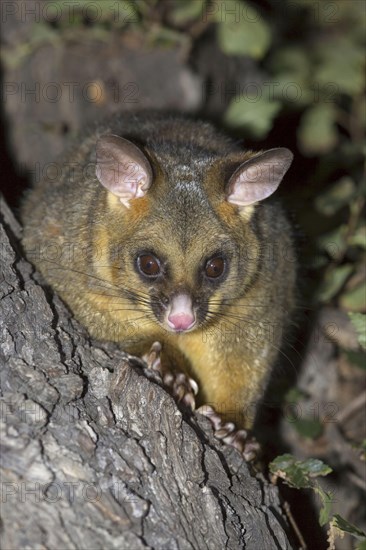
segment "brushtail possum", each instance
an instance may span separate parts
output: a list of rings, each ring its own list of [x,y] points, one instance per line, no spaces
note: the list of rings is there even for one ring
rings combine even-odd
[[[163,365],[186,373],[199,383],[199,402],[211,404],[224,418],[246,429],[253,423],[253,410],[263,394],[270,372],[277,357],[293,305],[296,267],[290,227],[279,204],[268,198],[275,192],[292,161],[292,153],[284,147],[260,152],[244,150],[209,124],[181,116],[141,113],[122,114],[97,125],[64,156],[53,173],[45,176],[25,197],[21,212],[24,229],[23,243],[29,258],[94,337],[119,342],[124,350],[136,355],[145,354],[153,342],[161,341]]]

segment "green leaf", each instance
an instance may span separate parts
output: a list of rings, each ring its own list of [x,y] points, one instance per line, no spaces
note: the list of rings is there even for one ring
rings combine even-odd
[[[288,47],[275,52],[270,62],[270,68],[274,77],[270,83],[272,87],[265,83],[271,98],[276,99],[290,104],[294,104],[297,108],[301,105],[309,104],[313,102],[314,94],[310,87],[311,81],[310,82],[311,68],[310,59],[308,53],[304,49],[293,47]]]
[[[318,292],[318,299],[323,302],[327,302],[337,294],[341,290],[344,285],[346,281],[353,271],[354,268],[352,264],[345,264],[345,265],[332,269],[326,273],[323,283],[320,288]]]
[[[283,103],[285,103],[298,109],[309,104],[313,103],[313,92],[310,88],[309,82],[295,73],[283,72],[275,75],[275,79],[269,82],[265,82],[263,86],[269,98],[281,101]]]
[[[319,522],[320,526],[323,526],[329,522],[332,502],[333,502],[331,495],[321,489],[320,485],[319,485],[315,488],[316,492],[320,497],[322,504],[322,506],[319,513]]]
[[[348,310],[352,312],[362,312],[366,311],[366,284],[364,281],[363,283],[348,291],[343,294],[340,299],[340,304],[343,309]]]
[[[316,483],[313,487],[314,492],[320,497],[321,504],[321,508],[319,514],[319,522],[320,526],[324,526],[325,524],[329,522],[330,514],[331,510],[331,506],[333,502],[332,494],[327,492],[323,490],[320,484]],[[330,472],[327,471],[326,475]]]
[[[358,313],[348,312],[348,315],[357,333],[359,345],[366,351],[366,314]]]
[[[215,17],[218,22],[217,33],[219,45],[223,52],[228,55],[243,55],[251,57],[255,59],[262,59],[266,53],[271,43],[271,35],[269,27],[267,23],[255,8],[249,6],[246,2],[242,2],[238,0],[227,0],[229,1],[218,2],[218,8]]]
[[[318,420],[309,418],[301,418],[299,419],[294,419],[291,423],[297,432],[303,437],[310,439],[317,439],[321,435],[323,431],[323,427],[322,423]]]
[[[289,485],[295,488],[313,488],[312,478],[319,476],[324,476],[332,472],[332,469],[321,461],[317,459],[308,459],[304,461],[299,461],[293,456],[289,454],[285,454],[278,457],[271,462],[269,466],[271,473],[279,476]]]
[[[355,550],[366,550],[366,541],[359,541],[356,545]]]
[[[334,84],[339,93],[344,93],[351,96],[361,94],[364,90],[365,83],[364,78],[365,63],[364,46],[354,43],[351,37],[338,35],[327,43],[321,43],[318,48],[318,66],[314,72],[314,82],[317,82],[321,88],[326,88],[330,83]]]
[[[261,97],[257,98],[247,96],[235,98],[231,101],[224,117],[225,124],[233,128],[239,128],[245,130],[253,136],[258,139],[264,138],[272,128],[274,119],[281,108],[281,103],[277,101],[268,101],[268,99]]]
[[[335,230],[326,233],[317,238],[317,244],[319,248],[327,253],[329,257],[333,260],[338,260],[342,258],[344,253],[347,248],[347,244],[346,237],[348,230],[348,226],[344,224],[339,226]]]
[[[201,17],[206,4],[206,0],[186,0],[183,2],[175,2],[174,7],[170,16],[173,22],[178,25],[182,25],[189,22],[193,21]]]
[[[307,52],[303,48],[291,46],[292,47],[286,47],[281,49],[274,53],[271,62],[271,70],[277,74],[284,72],[293,74],[300,78],[305,79],[310,74],[311,68],[310,60]]]
[[[353,246],[358,246],[364,249],[366,249],[366,225],[363,225],[358,228],[357,229],[353,235],[349,238],[349,244]]]
[[[332,525],[336,527],[342,531],[349,534],[353,536],[357,539],[361,541],[366,541],[366,535],[364,531],[350,523],[339,515],[335,513],[332,520]]]
[[[331,501],[325,501],[322,506],[319,513],[319,523],[321,527],[327,524],[329,521],[331,509]]]
[[[304,470],[308,472],[311,477],[325,476],[332,472],[332,469],[328,465],[324,463],[319,459],[309,458],[302,462],[301,465]]]
[[[299,146],[305,155],[319,155],[331,151],[338,141],[338,132],[335,124],[337,113],[334,105],[328,103],[324,103],[312,107],[306,110],[301,119],[299,128],[297,134]]]
[[[272,473],[276,473],[277,471],[278,470],[285,471],[296,461],[296,457],[288,453],[285,454],[281,455],[280,455],[275,458],[270,464],[270,469]]]
[[[355,195],[357,190],[355,183],[348,175],[342,178],[324,193],[318,196],[315,200],[316,209],[321,213],[327,216],[331,216],[337,212],[343,207],[349,204],[349,203]]]

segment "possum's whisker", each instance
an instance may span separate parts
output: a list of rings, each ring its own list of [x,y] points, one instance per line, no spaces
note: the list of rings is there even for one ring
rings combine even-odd
[[[71,271],[75,273],[83,275],[93,280],[97,281],[96,285],[107,290],[115,290],[129,292],[133,292],[135,295],[146,296],[150,297],[148,293],[147,293],[125,285],[117,285],[103,279],[102,278],[82,270],[78,270],[74,268],[69,267],[65,267],[55,262],[49,262],[56,264],[57,266],[55,270],[61,270]]]
[[[214,319],[216,317],[222,318],[226,322],[230,325],[234,326],[237,330],[238,326],[236,322],[229,320],[227,315],[225,313],[215,312],[209,312],[210,316],[210,319]],[[249,320],[253,324],[257,325],[259,320],[248,317],[243,317],[233,316],[237,320],[242,320],[247,323]],[[278,347],[268,340],[269,345],[274,349],[279,352],[283,355],[291,362],[290,358]],[[287,340],[285,340],[286,344],[290,346],[296,353],[298,353],[296,349],[292,346],[291,346]]]
[[[211,320],[217,317],[223,318],[228,324],[234,326],[237,330],[238,324],[234,322],[229,320],[227,315],[225,313],[217,312],[208,312]],[[280,354],[286,358],[291,365],[296,371],[296,368],[291,359],[280,347],[276,346],[269,340],[266,342],[275,350]],[[243,317],[233,316],[238,320],[242,320],[246,322],[249,320],[253,324],[258,324],[258,320],[248,317]],[[301,358],[301,356],[294,346],[290,344],[288,339],[284,338],[284,342]]]
[[[106,297],[115,299],[115,303],[129,303],[131,302],[131,298],[127,298],[123,296],[120,294],[115,294],[107,292],[95,292],[94,290],[93,294],[97,296]],[[135,295],[132,296],[132,297],[134,301],[138,303],[143,305],[150,306],[151,303],[150,300],[145,299]],[[125,291],[129,293],[132,295],[132,291]]]

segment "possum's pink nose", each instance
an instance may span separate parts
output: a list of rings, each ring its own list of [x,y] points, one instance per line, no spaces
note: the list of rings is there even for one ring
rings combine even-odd
[[[181,313],[182,314],[178,314],[170,315],[168,318],[168,322],[172,328],[173,328],[178,331],[183,331],[189,329],[194,324],[195,320],[194,316],[189,314]]]
[[[191,329],[196,323],[195,313],[193,308],[192,299],[188,293],[179,293],[172,296],[166,314],[166,323],[169,328],[174,331],[185,331]]]

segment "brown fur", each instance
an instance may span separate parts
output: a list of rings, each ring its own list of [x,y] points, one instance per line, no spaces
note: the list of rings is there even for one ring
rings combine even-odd
[[[254,154],[242,151],[208,125],[183,118],[160,115],[122,115],[99,126],[65,157],[63,175],[57,183],[42,180],[27,196],[23,205],[24,245],[29,257],[92,335],[101,339],[118,341],[128,352],[143,354],[156,339],[163,343],[163,362],[171,368],[184,369],[196,379],[200,388],[199,400],[213,405],[226,419],[236,421],[240,426],[251,427],[253,407],[261,397],[281,344],[281,335],[270,339],[267,328],[285,329],[294,302],[295,264],[289,227],[280,207],[269,200],[240,212],[237,207],[225,201],[226,173]],[[83,165],[93,162],[96,138],[105,133],[113,133],[133,140],[144,149],[153,166],[154,182],[146,197],[132,200],[129,210],[122,207],[118,199],[102,188],[96,178],[83,172]],[[132,265],[131,254],[138,247],[151,247],[169,260],[172,275],[163,290],[168,294],[180,288],[199,298],[206,295],[212,315],[193,331],[185,334],[167,333],[156,320],[149,305],[151,290],[143,284]],[[211,292],[197,282],[195,274],[202,259],[219,245],[232,254],[231,269],[226,280]],[[66,167],[70,162],[79,163],[72,180]],[[58,253],[50,259],[51,244]],[[129,296],[128,291],[135,292],[136,301]]]

